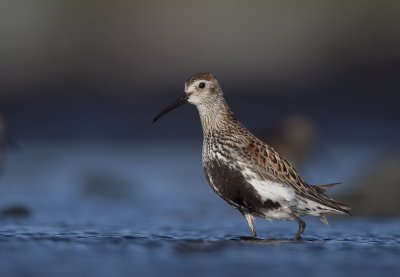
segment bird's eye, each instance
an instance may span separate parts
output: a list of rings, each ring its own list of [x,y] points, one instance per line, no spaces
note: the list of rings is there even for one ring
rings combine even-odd
[[[199,83],[198,87],[202,89],[203,88],[205,87],[205,83],[204,82],[200,82],[202,83]]]

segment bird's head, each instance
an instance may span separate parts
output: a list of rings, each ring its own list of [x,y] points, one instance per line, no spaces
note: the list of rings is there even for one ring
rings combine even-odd
[[[198,73],[189,78],[185,83],[185,91],[184,95],[180,97],[169,105],[163,110],[153,119],[153,123],[155,122],[164,115],[182,105],[186,103],[190,103],[199,106],[210,104],[222,98],[223,93],[221,88],[216,78],[210,73]]]
[[[213,101],[222,96],[222,90],[216,78],[210,73],[199,73],[189,78],[185,83],[185,94],[188,102],[197,106],[198,105],[206,104]]]

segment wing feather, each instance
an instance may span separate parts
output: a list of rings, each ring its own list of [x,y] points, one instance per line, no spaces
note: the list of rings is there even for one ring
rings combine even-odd
[[[331,198],[325,193],[325,189],[330,186],[320,187],[307,184],[301,177],[289,162],[284,159],[278,152],[268,145],[254,137],[249,140],[247,144],[244,148],[244,151],[256,167],[261,178],[271,181],[277,182],[290,187],[299,195],[303,197],[329,207],[343,213],[349,213],[350,207],[342,203],[336,201]]]

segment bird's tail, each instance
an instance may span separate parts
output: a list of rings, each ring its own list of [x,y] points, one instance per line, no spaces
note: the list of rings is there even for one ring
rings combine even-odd
[[[328,184],[319,185],[315,186],[317,187],[322,191],[320,192],[325,192],[327,190],[337,186],[338,185],[342,183],[330,183]]]
[[[348,205],[346,204],[335,200],[326,194],[326,192],[327,190],[332,188],[335,187],[341,183],[329,183],[331,184],[327,184],[316,186],[313,187],[317,188],[319,194],[324,197],[327,202],[329,203],[332,208],[337,208],[338,211],[342,213],[345,213],[351,215],[353,214],[350,212],[352,208]]]

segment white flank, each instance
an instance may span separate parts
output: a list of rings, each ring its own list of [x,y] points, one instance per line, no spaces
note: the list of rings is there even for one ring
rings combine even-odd
[[[271,201],[278,202],[291,202],[295,199],[295,194],[294,190],[290,188],[274,182],[256,179],[251,179],[247,181],[254,187],[254,188],[265,202],[266,200],[270,199]]]
[[[285,202],[283,201],[292,202],[295,198],[295,191],[291,188],[278,183],[266,180],[262,180],[258,178],[258,176],[247,168],[244,169],[243,174],[248,182],[252,185],[264,201],[269,199],[275,202]]]

